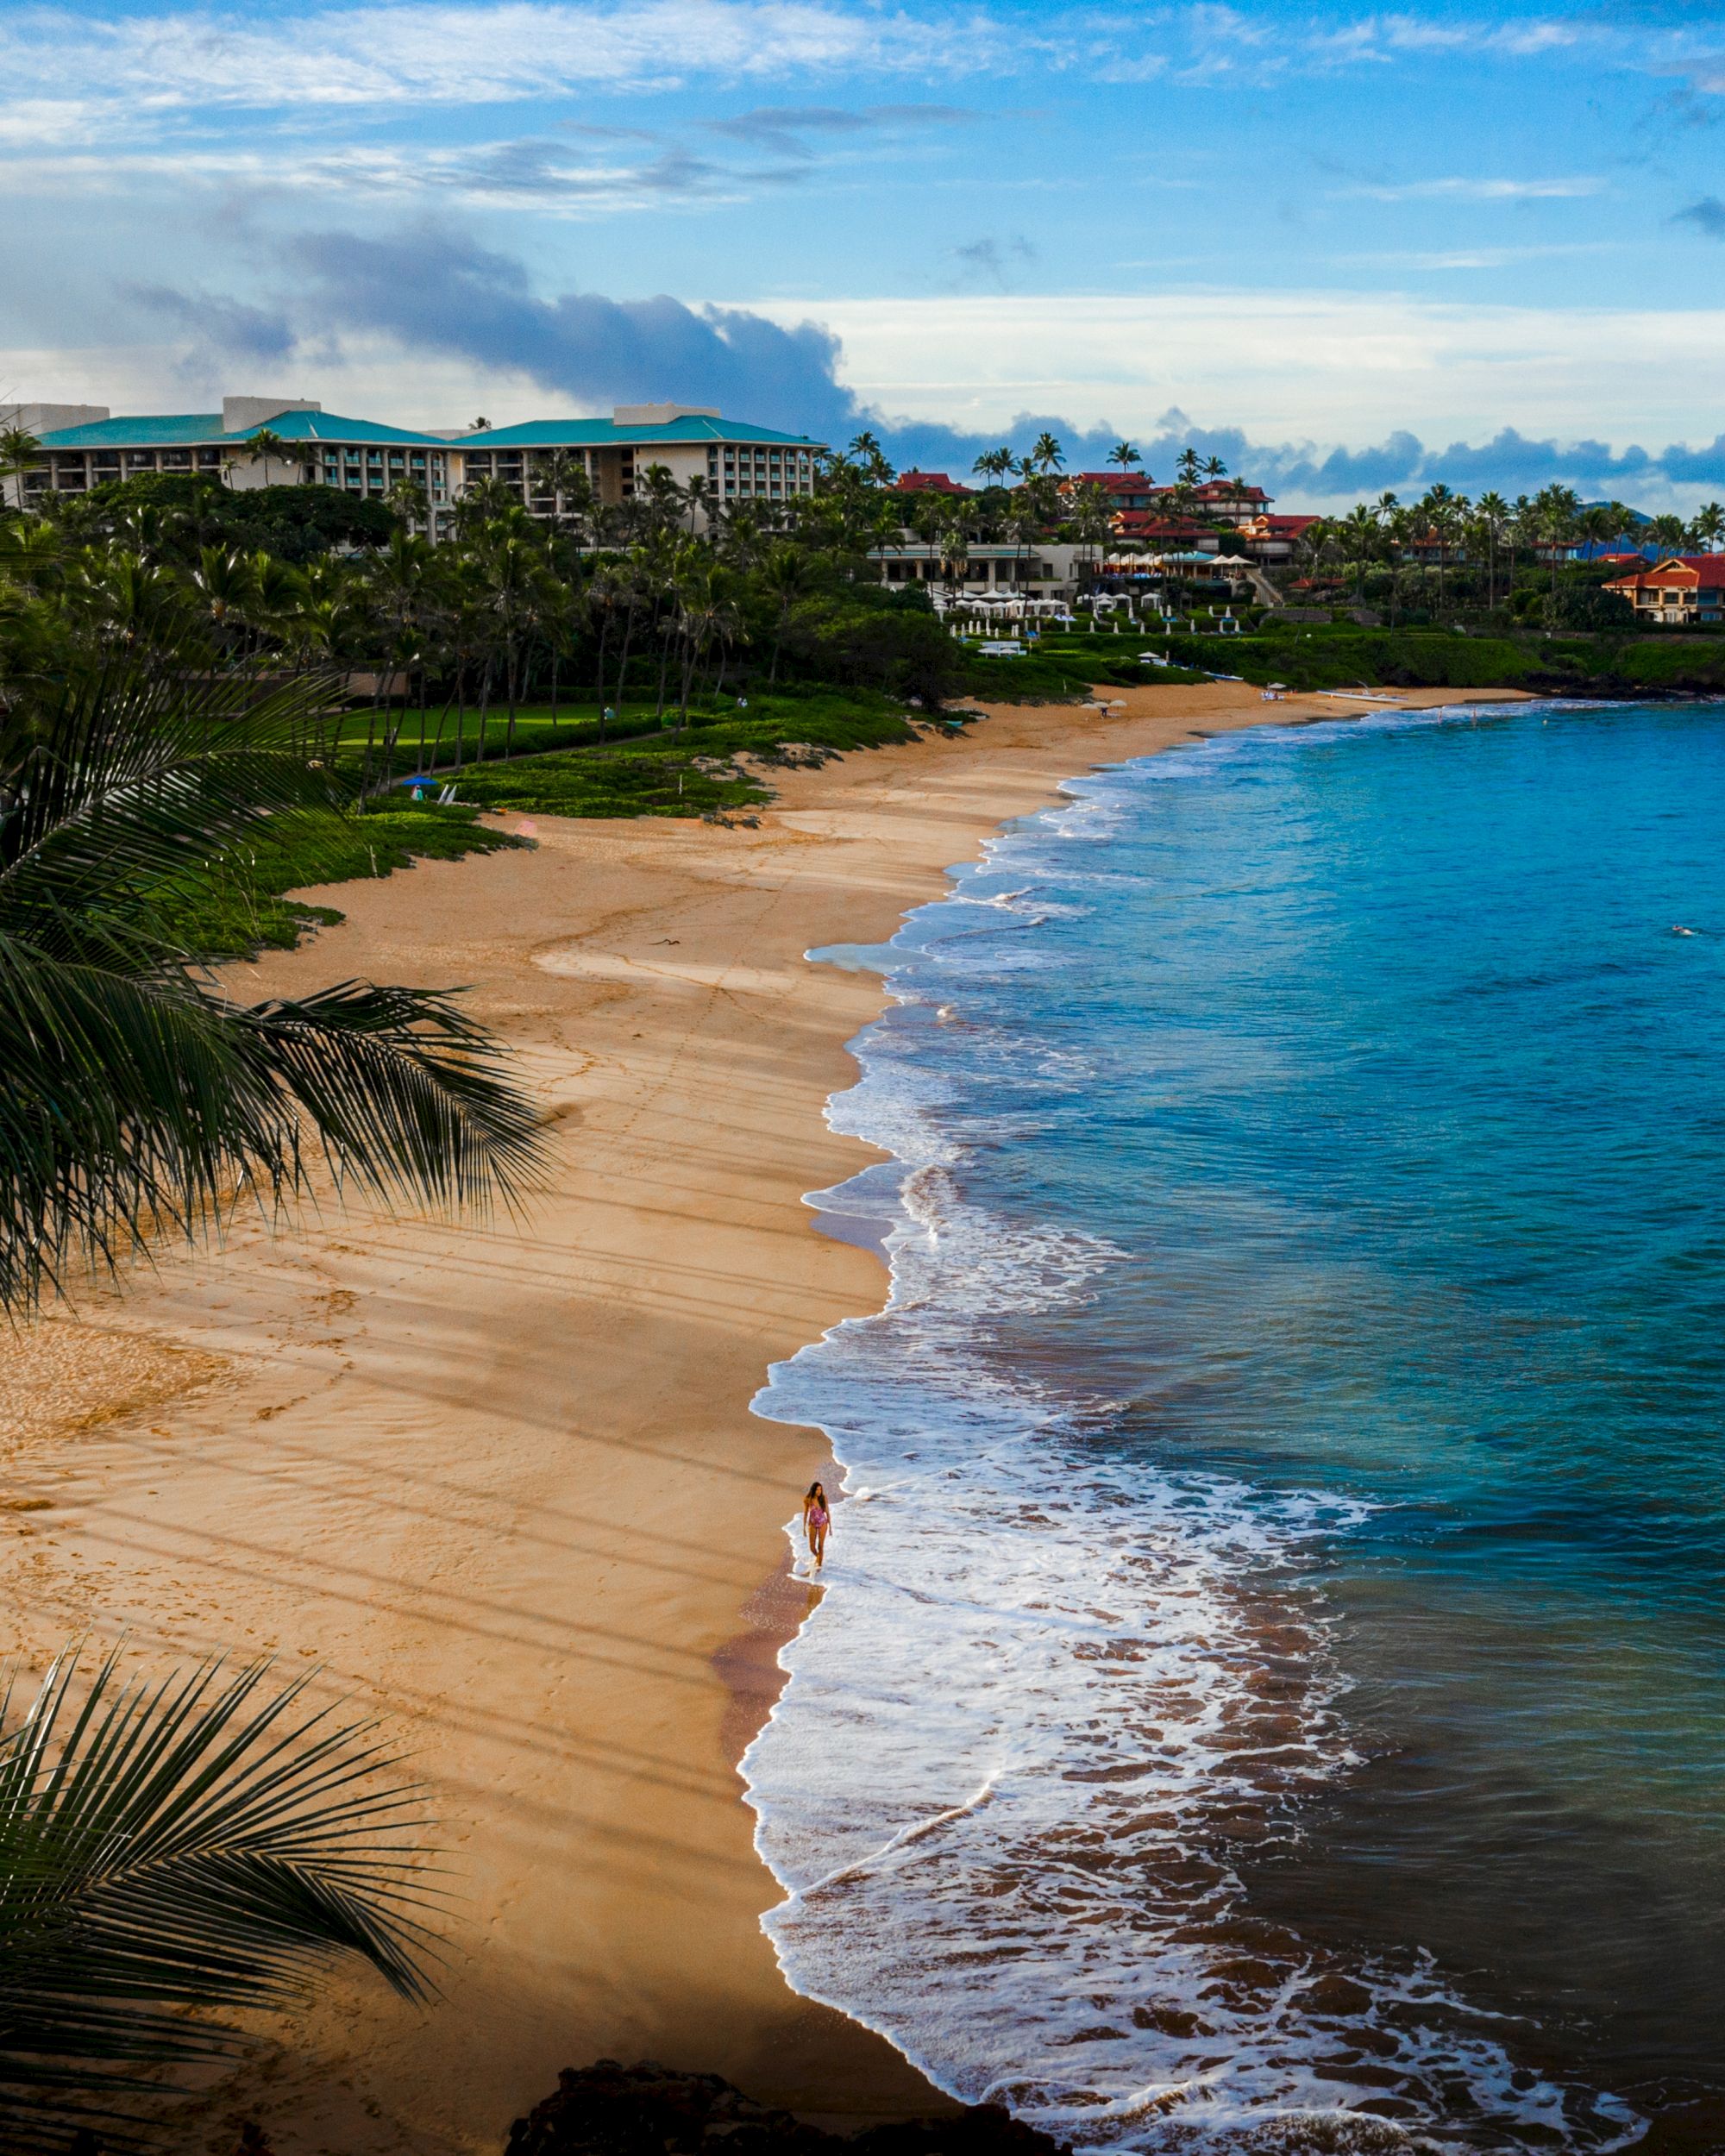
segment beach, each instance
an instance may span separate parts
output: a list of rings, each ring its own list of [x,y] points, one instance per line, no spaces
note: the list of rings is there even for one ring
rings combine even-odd
[[[261,2119],[282,2156],[492,2152],[561,2068],[605,2055],[721,2072],[755,2096],[821,2117],[903,2115],[940,2099],[883,2040],[788,1992],[758,1923],[777,1891],[754,1852],[734,1764],[775,1696],[776,1649],[806,1613],[808,1589],[786,1578],[782,1526],[828,1456],[824,1440],[750,1413],[768,1365],[882,1298],[885,1274],[874,1253],[820,1233],[803,1196],[855,1173],[869,1150],[826,1129],[822,1104],[854,1074],[844,1044],[881,1007],[877,977],[803,962],[810,947],[881,941],[1004,821],[1048,805],[1065,777],[1226,730],[1376,708],[1221,684],[1112,692],[1109,709],[1000,707],[970,731],[779,774],[757,827],[527,818],[536,846],[324,892],[348,916],[297,951],[230,970],[246,1000],[358,977],[470,989],[469,1006],[517,1050],[549,1124],[549,1186],[520,1216],[442,1222],[329,1206],[280,1230],[241,1219],[217,1249],[179,1253],[41,1323],[14,1349],[4,1499],[9,1651],[36,1667],[68,1636],[124,1639],[140,1670],[196,1652],[267,1653],[378,1715],[413,1758],[449,1869],[441,1998],[422,2014],[364,1984],[337,1988],[203,2106],[191,2147],[225,2148],[239,2116]],[[1410,691],[1406,706],[1489,699]]]

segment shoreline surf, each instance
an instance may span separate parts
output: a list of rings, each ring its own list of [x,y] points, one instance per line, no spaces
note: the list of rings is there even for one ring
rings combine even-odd
[[[1002,1221],[969,1222],[952,1172],[974,1142],[940,1113],[957,1098],[975,1119],[983,1066],[916,1052],[950,1018],[973,1042],[979,1025],[963,958],[937,979],[925,962],[964,906],[1013,914],[1031,931],[1063,910],[1026,860],[1041,834],[1108,809],[1107,774],[1064,786],[1065,804],[1002,831],[883,948],[844,947],[840,962],[878,966],[889,1007],[850,1044],[861,1076],[827,1106],[833,1128],[887,1150],[891,1159],[806,1200],[855,1226],[870,1215],[892,1269],[884,1308],[842,1323],[771,1373],[756,1412],[827,1432],[844,1489],[825,1598],[779,1656],[789,1685],[743,1760],[758,1849],[787,1896],[764,1920],[789,1981],[885,2034],[954,2096],[1010,2102],[1026,2120],[1087,2145],[1317,2131],[1346,2089],[1357,2134],[1494,2135],[1489,2146],[1615,2148],[1641,2130],[1621,2101],[1532,2071],[1538,2042],[1502,2050],[1485,2012],[1414,1962],[1402,1967],[1323,1952],[1252,1915],[1215,1843],[1284,1833],[1283,1800],[1358,1763],[1329,1709],[1339,1686],[1320,1617],[1276,1592],[1306,1537],[1337,1532],[1347,1507],[1317,1495],[1278,1505],[1187,1476],[1132,1477],[1087,1445],[1085,1420],[1108,1404],[1062,1398],[975,1351],[992,1311],[1082,1296],[1086,1272],[1126,1253],[1083,1250],[1062,1229]],[[1093,1735],[1124,1719],[1164,1739],[1201,1695],[1223,1734],[1208,1750],[1201,1714],[1192,1765],[1166,1740],[1156,1762]],[[1121,1873],[1087,1902],[1055,1883],[1102,1840]],[[1105,1533],[1115,1502],[1146,1546],[1098,1572],[1085,1561]],[[1071,1681],[1052,1735],[1014,1714],[1009,1690],[1050,1694]],[[1125,1932],[1131,1977],[1118,1956],[1070,1949],[1075,1923]],[[1198,1598],[1202,1654],[1182,1664],[1182,1626],[1164,1623],[1169,1602]],[[1059,1541],[1060,1512],[1084,1473],[1105,1499]],[[1137,1842],[1095,1785],[1157,1816]],[[1139,1697],[1124,1695],[1123,1664],[1161,1661]],[[1207,1662],[1233,1598],[1251,1620]],[[1061,1629],[1110,1665],[1100,1692]],[[1223,1515],[1211,1564],[1201,1560],[1209,1496]],[[1133,1897],[1145,1880],[1175,1914],[1161,1923]],[[1045,1793],[1061,1779],[1091,1784],[1078,1804]],[[1257,1654],[1262,1678],[1236,1699],[1240,1664]],[[1003,1471],[1002,1417],[1025,1441]],[[995,1915],[1038,1900],[1041,1921]],[[1038,1473],[1032,1453],[1054,1451],[1060,1471]],[[1029,1562],[1035,1594],[1024,1601],[1016,1573]],[[1150,1576],[1136,1595],[1125,1577],[1135,1562]],[[996,1565],[975,1553],[1016,1542]]]

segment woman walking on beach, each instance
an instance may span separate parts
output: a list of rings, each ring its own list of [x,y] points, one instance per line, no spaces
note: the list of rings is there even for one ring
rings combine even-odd
[[[823,1484],[818,1481],[812,1484],[804,1499],[802,1507],[804,1526],[809,1550],[816,1569],[819,1570],[823,1564],[825,1547],[831,1522],[830,1512]]]

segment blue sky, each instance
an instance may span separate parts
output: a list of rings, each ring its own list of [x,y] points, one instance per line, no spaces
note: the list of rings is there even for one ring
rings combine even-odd
[[[642,3],[112,4],[0,12],[0,398],[100,401],[118,410],[198,407],[225,390],[280,391],[407,423],[461,424],[671,396],[838,438],[872,424],[902,460],[963,466],[982,444],[1052,425],[1083,461],[1123,431],[1162,461],[1188,436],[1259,473],[1289,506],[1432,479],[1515,492],[1558,475],[1655,507],[1725,492],[1725,7],[1531,10],[1481,0],[1402,8],[857,4],[851,0],[643,0]]]

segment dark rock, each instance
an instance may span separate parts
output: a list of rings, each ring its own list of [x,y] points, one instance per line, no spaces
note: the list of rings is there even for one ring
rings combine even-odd
[[[1068,2156],[1064,2145],[1014,2120],[999,2106],[971,2107],[947,2116],[876,2126],[849,2137],[829,2134],[800,2122],[790,2112],[764,2108],[717,2076],[678,2073],[649,2061],[630,2067],[606,2059],[585,2070],[566,2069],[559,2077],[559,2090],[511,2127],[505,2156]]]

